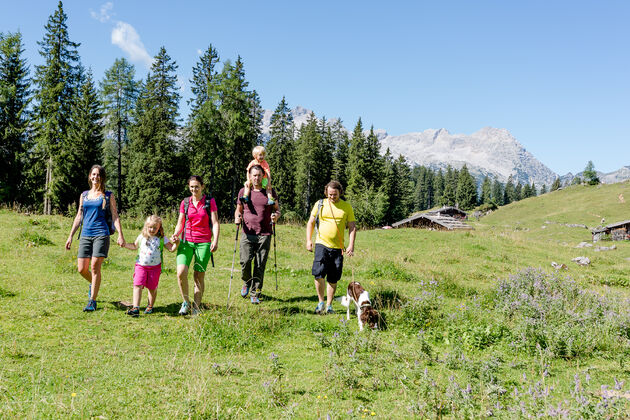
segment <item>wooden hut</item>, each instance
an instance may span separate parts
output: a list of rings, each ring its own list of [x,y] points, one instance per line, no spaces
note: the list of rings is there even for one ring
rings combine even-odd
[[[446,206],[439,209],[430,211],[425,214],[433,216],[446,216],[454,218],[460,220],[466,220],[467,216],[467,213],[460,209],[456,207]]]
[[[619,222],[607,225],[607,226],[593,230],[592,233],[593,243],[601,239],[608,234],[613,241],[624,240],[630,240],[630,220],[625,221]]]
[[[424,214],[418,214],[408,218],[392,224],[392,228],[413,227],[435,230],[444,230],[448,231],[457,230],[473,230],[472,226],[465,224],[461,220],[448,216],[443,216],[435,214],[426,213]]]

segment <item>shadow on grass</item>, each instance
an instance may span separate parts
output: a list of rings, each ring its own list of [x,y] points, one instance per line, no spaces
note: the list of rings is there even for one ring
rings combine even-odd
[[[0,298],[7,297],[13,297],[16,295],[12,292],[7,290],[0,287]]]
[[[317,295],[305,296],[295,296],[290,298],[284,299],[272,296],[266,295],[264,295],[264,299],[269,301],[273,301],[285,303],[303,302],[305,301],[318,302],[318,297]]]

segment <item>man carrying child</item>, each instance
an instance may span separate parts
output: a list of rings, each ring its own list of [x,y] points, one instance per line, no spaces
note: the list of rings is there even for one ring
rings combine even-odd
[[[277,192],[271,190],[274,204],[270,205],[266,190],[263,186],[262,182],[265,171],[260,165],[253,165],[248,169],[249,180],[252,186],[249,192],[249,199],[245,202],[241,200],[246,188],[241,188],[234,216],[236,225],[243,223],[243,233],[240,244],[240,261],[242,272],[241,277],[243,281],[241,296],[245,299],[251,291],[251,304],[260,304],[260,295],[263,285],[265,269],[270,247],[273,230],[272,223],[276,222],[280,215]],[[252,275],[252,260],[254,264]]]

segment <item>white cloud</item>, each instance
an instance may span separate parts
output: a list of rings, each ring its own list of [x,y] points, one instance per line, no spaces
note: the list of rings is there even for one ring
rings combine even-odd
[[[148,53],[134,27],[125,22],[119,21],[113,29],[111,35],[112,44],[116,45],[126,53],[127,53],[131,61],[143,63],[148,68],[152,66],[153,58]]]
[[[93,18],[103,23],[107,22],[111,19],[113,6],[114,6],[112,2],[107,2],[101,5],[100,9],[98,13],[90,9],[90,13]]]

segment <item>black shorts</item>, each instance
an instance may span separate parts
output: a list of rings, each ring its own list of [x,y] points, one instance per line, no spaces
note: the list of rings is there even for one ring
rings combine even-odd
[[[329,248],[321,244],[315,244],[315,254],[312,269],[312,274],[316,279],[321,278],[326,278],[327,283],[337,283],[340,279],[342,275],[343,263],[343,257],[342,250]]]

